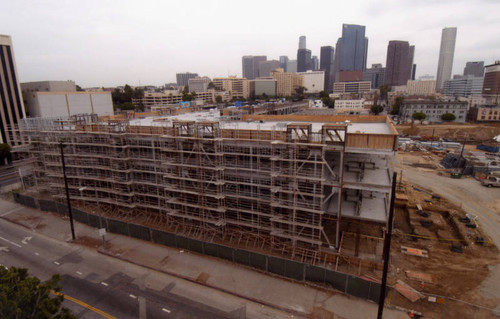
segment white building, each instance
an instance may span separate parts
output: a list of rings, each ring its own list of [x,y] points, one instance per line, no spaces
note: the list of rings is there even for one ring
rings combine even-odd
[[[437,71],[436,90],[440,92],[443,88],[445,81],[451,79],[455,46],[456,39],[457,29],[456,27],[452,27],[448,28],[444,28],[442,31],[441,42],[440,48],[438,67]]]
[[[100,115],[113,115],[113,106],[111,96],[111,92],[25,92],[23,96],[26,102],[26,110],[29,117],[44,117],[67,116],[86,113],[92,113]]]
[[[363,109],[365,104],[365,100],[363,99],[358,99],[356,100],[335,100],[335,109]]]
[[[454,122],[465,122],[468,108],[468,103],[464,101],[444,101],[425,99],[421,100],[404,100],[399,112],[400,118],[403,121],[412,120],[413,114],[416,113],[424,113],[426,116],[426,120],[430,122],[443,122],[442,115],[448,113],[454,114],[456,118]]]
[[[325,72],[323,71],[309,71],[305,72],[300,72],[296,73],[299,74],[303,76],[303,86],[307,89],[306,93],[319,93],[319,92],[324,90],[324,82]]]
[[[192,92],[207,92],[208,90],[208,86],[211,81],[210,78],[205,76],[206,77],[197,77],[188,79],[188,83],[189,91]]]

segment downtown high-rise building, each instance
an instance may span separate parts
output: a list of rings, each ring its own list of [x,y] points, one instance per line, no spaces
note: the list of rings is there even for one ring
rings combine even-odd
[[[280,63],[280,67],[286,72],[288,72],[287,69],[287,65],[289,61],[289,60],[288,56],[280,56],[279,59]]]
[[[394,86],[406,85],[408,80],[412,79],[413,68],[414,46],[410,46],[408,41],[390,41],[388,45],[386,61],[385,80],[385,85]]]
[[[365,37],[365,26],[348,24],[343,24],[342,29],[342,37],[338,39],[337,43],[335,59],[335,81],[342,81],[342,72],[348,72],[350,73],[348,77],[353,77],[354,73],[362,77],[362,73],[366,68],[368,45],[368,38]]]
[[[463,75],[465,76],[469,76],[470,75],[476,77],[483,77],[484,75],[484,61],[474,61],[472,62],[467,62],[464,71]]]
[[[251,56],[243,56],[242,59],[242,77],[248,79],[248,80],[252,80],[260,76],[259,73],[259,68],[260,62],[267,61],[267,56],[253,56],[249,55]]]
[[[311,60],[311,64],[312,70],[319,70],[319,60],[318,56],[312,56]]]
[[[380,88],[380,86],[384,85],[385,81],[385,76],[386,68],[382,66],[382,64],[377,63],[379,64],[372,64],[372,68],[367,68],[363,73],[363,81],[370,81],[371,83],[371,88],[376,89]]]
[[[273,71],[278,68],[280,68],[281,63],[277,60],[266,60],[268,61],[263,61],[259,62],[259,77],[269,77],[271,71]]]
[[[444,85],[444,81],[451,79],[455,46],[456,39],[457,29],[456,27],[451,27],[449,28],[444,28],[442,31],[441,41],[437,73],[436,82],[436,91],[441,92]]]
[[[320,69],[325,72],[324,85],[324,89],[326,92],[330,92],[333,90],[334,68],[334,48],[331,46],[322,46],[320,52]]]
[[[177,73],[176,76],[176,82],[178,86],[188,86],[188,82],[190,78],[191,79],[198,77],[198,75],[197,73],[193,73],[187,72],[185,73]]]
[[[12,146],[19,145],[23,142],[15,135],[9,135],[9,128],[19,123],[21,118],[27,117],[26,115],[21,93],[13,50],[12,45],[11,37],[6,35],[0,35],[0,101],[1,105],[0,114],[0,143],[7,143]]]
[[[299,48],[297,52],[297,72],[305,72],[308,70],[312,70],[313,66],[312,63],[312,59],[311,50],[306,49],[306,37],[304,36],[300,36],[299,41]]]

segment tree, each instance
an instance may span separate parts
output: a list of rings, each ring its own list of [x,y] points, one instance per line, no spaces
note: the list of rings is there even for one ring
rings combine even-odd
[[[303,87],[304,86],[300,86],[296,88],[295,87],[296,96],[298,100],[303,100],[305,96],[305,91],[307,91],[307,88]]]
[[[215,89],[215,86],[213,82],[209,82],[207,86],[207,89]]]
[[[377,115],[383,111],[384,110],[384,106],[383,108],[382,106],[375,103],[371,108],[371,112],[376,115]]]
[[[325,106],[329,108],[333,108],[334,106],[334,99],[333,99],[328,96],[329,97],[322,97],[321,100]]]
[[[450,122],[455,120],[456,118],[457,117],[453,114],[451,113],[446,113],[442,115],[441,118],[444,121]]]
[[[320,91],[319,93],[319,97],[322,99],[326,97],[330,97],[329,96],[328,92],[324,91]]]
[[[221,95],[218,95],[215,97],[216,103],[222,103],[222,96]]]
[[[76,90],[77,92],[84,91],[79,85],[76,85]]]
[[[52,278],[42,284],[38,278],[28,276],[28,269],[12,267],[9,269],[0,266],[0,318],[42,318],[65,319],[77,319],[67,308],[61,307],[64,297],[60,292],[62,287],[58,284],[61,278],[58,274],[52,276]],[[55,297],[50,297],[51,292],[55,292]]]
[[[392,88],[387,85],[383,85],[379,87],[380,92],[380,96],[381,100],[387,100],[388,94],[391,90],[391,89]]]
[[[121,110],[135,110],[135,108],[136,108],[134,104],[130,102],[126,102],[122,104],[118,106],[117,107]]]
[[[423,120],[427,117],[425,113],[421,112],[415,112],[414,114],[413,112],[412,118],[416,120]]]
[[[396,97],[396,98],[391,111],[390,113],[393,115],[395,115],[399,114],[400,107],[402,106],[404,99],[403,97]]]

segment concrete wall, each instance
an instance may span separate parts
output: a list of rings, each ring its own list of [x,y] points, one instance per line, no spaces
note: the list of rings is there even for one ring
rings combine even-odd
[[[111,92],[32,92],[27,99],[27,107],[30,117],[41,117],[64,116],[86,113],[96,113],[99,115],[113,115],[113,109],[111,97]]]

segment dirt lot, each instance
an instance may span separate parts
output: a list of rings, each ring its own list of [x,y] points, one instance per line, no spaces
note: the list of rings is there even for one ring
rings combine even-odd
[[[453,124],[415,125],[408,124],[398,125],[396,127],[399,133],[414,136],[436,136],[441,138],[459,141],[463,141],[463,140],[480,142],[489,140],[498,135],[500,135],[500,123],[488,124],[465,123],[461,124],[453,123]]]
[[[392,240],[391,259],[392,270],[389,282],[393,286],[398,278],[415,289],[428,295],[446,296],[491,309],[500,307],[500,258],[499,251],[495,244],[500,247],[500,189],[482,187],[474,178],[451,179],[448,172],[438,166],[439,157],[430,153],[411,152],[398,154],[396,172],[403,174],[402,185],[409,201],[400,202],[395,212],[394,227],[395,235]],[[413,303],[398,293],[389,295],[389,302],[407,309],[416,309],[429,318],[491,318],[495,315],[490,311],[448,299],[442,304],[425,299]],[[401,246],[421,249],[428,252],[428,258],[409,255],[401,253]],[[478,216],[477,223],[479,227],[464,224],[465,212]],[[407,271],[425,275],[431,282],[413,279],[407,275]],[[413,167],[412,163],[435,165],[436,169]],[[452,245],[459,245],[463,252],[454,252],[450,249]],[[421,205],[423,211],[417,212],[417,204]],[[477,242],[483,240],[487,243]]]

